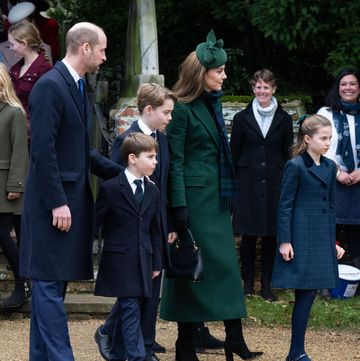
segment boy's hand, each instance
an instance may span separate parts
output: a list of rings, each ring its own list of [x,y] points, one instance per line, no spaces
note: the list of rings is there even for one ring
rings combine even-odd
[[[156,278],[158,275],[159,277],[159,275],[161,271],[152,271],[152,279]]]
[[[279,251],[285,261],[291,261],[294,257],[294,252],[291,243],[281,243],[280,246]]]
[[[336,244],[337,259],[341,259],[343,256],[345,252],[345,250],[341,247],[337,245]]]
[[[170,232],[168,235],[168,243],[172,244],[177,238],[177,232]]]

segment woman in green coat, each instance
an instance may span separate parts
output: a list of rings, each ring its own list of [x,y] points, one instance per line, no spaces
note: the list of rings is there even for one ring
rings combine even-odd
[[[204,265],[204,280],[198,283],[183,280],[165,279],[161,307],[161,318],[178,322],[178,338],[176,342],[176,361],[197,361],[191,336],[194,322],[224,320],[226,337],[224,346],[227,360],[232,360],[233,353],[238,354],[242,359],[249,360],[260,356],[263,352],[250,352],[243,338],[241,318],[246,316],[239,266],[236,254],[229,209],[236,192],[232,162],[221,106],[222,85],[226,75],[224,70],[227,57],[221,40],[216,40],[214,32],[210,31],[205,42],[198,45],[195,51],[188,56],[180,68],[179,79],[174,88],[179,101],[175,106],[167,132],[170,148],[170,172],[169,177],[170,201],[175,229],[181,234],[188,226],[201,248]]]
[[[1,308],[17,307],[24,303],[26,299],[25,281],[19,277],[19,250],[17,245],[10,237],[10,233],[12,226],[12,216],[14,213],[19,214],[22,209],[22,194],[24,190],[25,177],[27,172],[28,160],[28,149],[25,111],[15,93],[5,65],[0,63],[0,245],[13,271],[15,280],[15,288],[13,293],[1,303]]]

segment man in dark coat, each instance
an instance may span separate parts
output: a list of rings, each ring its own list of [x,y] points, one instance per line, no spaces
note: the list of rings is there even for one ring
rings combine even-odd
[[[89,169],[105,178],[116,176],[122,168],[89,149],[89,137],[91,118],[90,105],[87,100],[82,77],[88,72],[95,72],[106,59],[105,52],[107,40],[102,29],[91,23],[78,23],[71,28],[67,34],[66,41],[67,50],[65,58],[39,80],[34,87],[30,96],[31,142],[31,152],[29,173],[25,193],[22,229],[21,258],[20,271],[23,277],[31,278],[33,287],[32,300],[30,340],[30,360],[74,361],[69,337],[64,303],[67,281],[89,279],[93,278],[92,254],[94,205],[89,180]]]

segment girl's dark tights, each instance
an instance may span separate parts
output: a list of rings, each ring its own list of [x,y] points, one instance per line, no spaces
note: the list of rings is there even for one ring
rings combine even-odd
[[[316,296],[317,290],[301,290],[297,289],[295,292],[295,302],[292,315],[292,329],[291,344],[289,354],[288,356],[297,357],[305,353],[305,335],[309,317],[313,302]]]
[[[7,260],[12,268],[14,275],[15,279],[19,279],[19,249],[16,243],[12,240],[10,236],[10,232],[12,227],[12,213],[0,213],[0,245],[5,255]]]

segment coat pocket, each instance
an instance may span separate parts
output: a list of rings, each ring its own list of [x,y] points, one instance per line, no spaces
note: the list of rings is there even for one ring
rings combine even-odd
[[[10,161],[8,160],[0,160],[0,169],[3,170],[9,170],[10,168]]]

